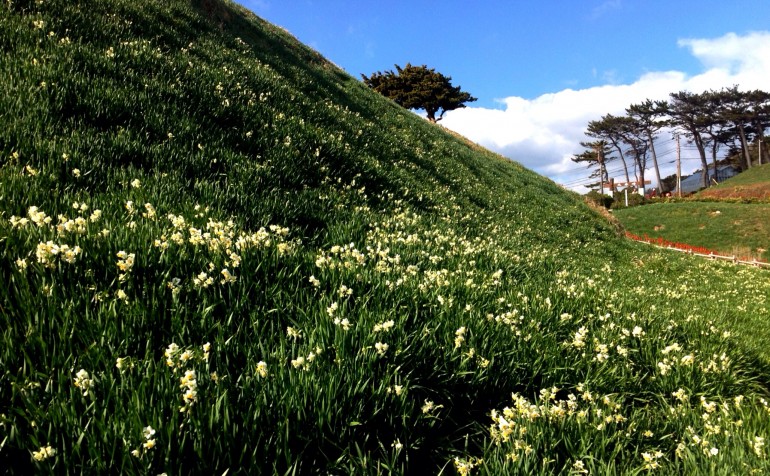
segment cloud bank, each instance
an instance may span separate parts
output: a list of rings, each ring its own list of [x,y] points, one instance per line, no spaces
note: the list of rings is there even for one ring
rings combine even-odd
[[[561,183],[587,175],[585,171],[570,175],[564,173],[577,167],[569,158],[580,150],[579,142],[586,139],[584,132],[588,122],[609,113],[620,116],[629,105],[647,100],[666,100],[670,93],[685,90],[696,92],[738,85],[741,90],[768,89],[770,74],[770,31],[748,33],[742,36],[731,33],[712,39],[681,39],[677,46],[688,49],[704,68],[693,76],[680,71],[647,72],[631,84],[611,84],[579,90],[568,89],[543,95],[531,100],[513,96],[500,100],[502,109],[470,107],[448,112],[442,121],[443,125],[490,149],[510,158]]]

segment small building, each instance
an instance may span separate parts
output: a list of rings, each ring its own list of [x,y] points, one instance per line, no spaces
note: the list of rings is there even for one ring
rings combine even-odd
[[[716,173],[714,173],[714,167],[712,164],[708,169],[708,181],[713,184],[715,180],[718,184],[719,183],[740,173],[740,169],[732,165],[718,165],[716,169]],[[701,171],[698,171],[686,177],[682,177],[681,184],[682,194],[685,195],[699,191],[703,188],[702,181]],[[676,187],[673,192],[674,194],[678,194],[678,190]]]

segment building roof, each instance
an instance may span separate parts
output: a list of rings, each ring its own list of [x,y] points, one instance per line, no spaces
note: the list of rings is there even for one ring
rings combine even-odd
[[[685,194],[693,193],[703,188],[702,181],[701,171],[698,171],[686,177],[682,177],[681,184],[682,193]],[[738,174],[739,170],[735,166],[729,165],[718,165],[717,168],[716,178],[718,182],[722,181]],[[714,175],[714,166],[712,165],[708,167],[709,181]],[[676,187],[673,192],[679,192]]]

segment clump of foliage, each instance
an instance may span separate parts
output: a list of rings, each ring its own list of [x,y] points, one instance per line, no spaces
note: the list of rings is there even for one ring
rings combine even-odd
[[[615,192],[610,195],[601,193],[595,190],[592,190],[583,196],[595,205],[608,209],[621,209],[629,207],[633,207],[645,204],[650,201],[636,192],[629,192],[626,198],[625,191],[621,192]]]
[[[608,209],[610,209],[614,202],[613,196],[605,194],[601,194],[599,191],[592,190],[585,195],[586,198],[596,205]]]
[[[629,207],[633,207],[646,204],[649,200],[635,191],[629,191],[626,195],[626,191],[618,191],[613,193],[613,199],[611,203],[611,209],[617,209]]]
[[[361,75],[365,84],[405,108],[425,110],[429,121],[434,123],[441,120],[445,112],[465,107],[465,103],[476,101],[468,92],[462,91],[460,87],[451,85],[451,78],[444,75],[424,65],[416,67],[408,63],[404,68],[395,64],[396,71],[376,72],[369,76]],[[440,112],[439,117],[435,115]]]

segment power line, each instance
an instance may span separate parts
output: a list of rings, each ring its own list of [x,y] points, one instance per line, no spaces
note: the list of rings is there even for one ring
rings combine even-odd
[[[677,160],[669,158],[677,152],[676,134],[672,132],[670,136],[658,135],[654,142],[655,151],[658,167],[674,164]],[[599,163],[571,168],[547,175],[554,177],[573,175],[572,178],[558,183],[569,188],[580,186],[594,185],[593,178],[583,175],[574,178],[574,174],[597,173],[596,167]],[[637,177],[642,174],[637,168],[637,164],[631,159],[625,157],[630,153],[630,149],[622,148],[621,154],[625,159],[625,165],[621,165],[621,156],[615,155],[606,160],[605,164],[619,165],[609,170],[605,165],[605,172],[608,177],[629,176],[633,175]],[[680,133],[679,137],[684,139],[679,146],[680,156],[683,152],[687,155],[679,157],[681,161],[704,161],[700,155],[701,151],[695,144]],[[643,170],[643,174],[653,171],[655,166],[648,155]],[[698,152],[696,157],[686,153]],[[720,145],[720,151],[725,150]],[[597,175],[596,180],[602,180]]]
[[[580,186],[586,187],[590,185],[595,185],[591,178],[587,177],[578,178],[563,182],[558,182],[563,186],[569,188]],[[612,170],[607,170],[607,175],[611,177],[625,172],[625,167],[620,167]],[[701,161],[701,157],[680,157],[680,160],[685,161]],[[663,162],[659,161],[659,166],[662,165],[672,164],[676,162],[676,159]],[[654,170],[654,165],[644,167],[645,174]],[[630,166],[629,168],[629,174],[633,173]],[[635,170],[634,172],[636,176]]]

